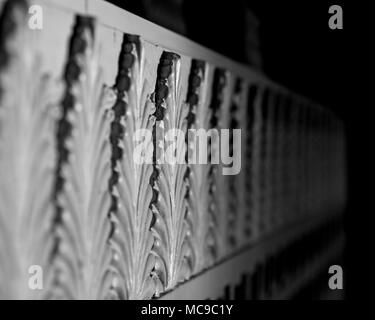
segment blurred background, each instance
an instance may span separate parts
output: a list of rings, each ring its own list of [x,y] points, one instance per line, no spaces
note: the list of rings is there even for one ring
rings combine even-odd
[[[358,290],[359,283],[350,276],[355,274],[354,268],[358,266],[358,261],[363,261],[353,244],[358,226],[362,224],[360,217],[362,212],[357,202],[354,207],[355,190],[354,186],[359,182],[359,176],[354,174],[356,150],[361,149],[361,140],[357,140],[360,123],[359,114],[351,112],[353,103],[353,80],[351,76],[355,66],[351,52],[357,45],[352,37],[353,33],[354,18],[356,14],[355,7],[347,1],[316,1],[308,0],[301,2],[288,0],[284,1],[256,0],[207,1],[197,0],[110,0],[110,2],[148,20],[185,36],[228,57],[262,71],[273,80],[331,109],[345,121],[348,145],[348,207],[345,217],[345,229],[347,236],[347,241],[343,265],[345,280],[345,298],[361,297],[363,293]],[[331,30],[328,26],[329,15],[328,10],[333,3],[343,8],[344,30]],[[316,281],[316,288],[307,288],[300,296],[313,296],[320,286],[326,287],[326,274]]]

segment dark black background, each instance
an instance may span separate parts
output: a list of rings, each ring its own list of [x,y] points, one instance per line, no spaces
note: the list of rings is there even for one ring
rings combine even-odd
[[[360,67],[362,56],[360,44],[360,37],[365,31],[363,23],[366,7],[356,1],[320,1],[306,0],[302,1],[238,0],[222,1],[184,0],[182,5],[187,37],[236,60],[241,62],[245,61],[244,42],[245,23],[244,18],[244,9],[247,5],[260,19],[260,39],[263,70],[270,78],[299,93],[331,109],[345,121],[348,146],[348,207],[345,217],[347,240],[344,269],[346,298],[363,298],[367,296],[363,290],[367,284],[366,276],[362,272],[367,266],[370,243],[364,240],[367,218],[371,210],[365,208],[366,191],[363,183],[366,173],[364,159],[370,144],[366,141],[369,118],[369,105],[361,99],[364,89],[362,85],[366,81],[359,73]],[[328,8],[335,3],[343,8],[343,30],[331,30],[328,26],[329,15]],[[112,0],[111,2],[149,20],[141,2],[137,0]]]

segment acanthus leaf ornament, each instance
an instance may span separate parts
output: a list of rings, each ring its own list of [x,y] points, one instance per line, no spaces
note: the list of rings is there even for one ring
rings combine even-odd
[[[0,262],[0,299],[36,299],[47,298],[52,285],[54,268],[50,261],[54,246],[54,238],[52,231],[54,208],[52,198],[56,157],[54,136],[55,124],[58,115],[57,106],[62,93],[62,85],[49,74],[41,70],[41,56],[31,49],[30,31],[27,27],[27,1],[6,1],[3,6],[0,18],[0,56],[2,57],[0,69]],[[34,266],[40,271],[36,283],[30,283]],[[38,290],[32,290],[35,284]]]

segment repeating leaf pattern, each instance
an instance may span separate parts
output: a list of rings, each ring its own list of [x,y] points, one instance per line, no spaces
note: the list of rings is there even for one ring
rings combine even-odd
[[[66,5],[48,4],[49,15],[44,30],[32,30],[28,27],[30,3],[26,0],[0,0],[0,299],[151,299],[173,290],[182,282],[210,268],[282,226],[319,214],[326,220],[328,211],[343,211],[345,204],[345,138],[343,124],[330,113],[273,84],[257,73],[237,72],[239,65],[217,56],[213,60],[205,61],[164,50],[158,39],[145,40],[140,36],[127,34],[108,25],[96,24],[94,16],[78,15]],[[222,161],[222,147],[211,149],[212,139],[208,140],[208,164],[183,163],[193,155],[199,158],[196,141],[190,140],[189,129],[229,129],[242,128],[241,145],[242,169],[238,176],[223,176],[224,163],[210,164],[215,152]],[[32,290],[34,266],[41,272],[43,290]],[[140,144],[144,144],[142,156],[152,154],[152,163],[136,163]],[[138,135],[140,129],[151,134],[151,140]],[[119,33],[124,37],[119,53],[117,45]],[[235,292],[240,295],[245,288],[242,284]],[[76,22],[68,31],[71,17]],[[165,35],[163,30],[157,29],[155,34]],[[203,56],[211,55],[208,50],[202,50]],[[93,12],[101,7],[89,5]],[[66,56],[61,50],[65,45],[67,49]]]

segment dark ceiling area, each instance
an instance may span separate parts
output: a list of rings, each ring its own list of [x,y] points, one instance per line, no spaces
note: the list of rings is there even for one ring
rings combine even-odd
[[[329,30],[328,25],[328,8],[332,4],[328,1],[317,1],[309,0],[301,2],[293,1],[248,0],[214,1],[190,0],[147,1],[131,0],[111,0],[111,2],[131,12],[162,25],[179,32],[177,25],[180,21],[173,24],[168,21],[168,15],[163,15],[163,11],[168,11],[172,5],[178,4],[181,16],[170,14],[170,20],[181,19],[185,29],[181,33],[195,41],[240,62],[246,62],[245,49],[245,35],[246,31],[245,14],[245,9],[249,8],[259,19],[259,39],[263,70],[270,78],[297,92],[333,109],[341,118],[346,118],[343,105],[347,100],[344,94],[345,76],[348,70],[345,66],[345,54],[347,50],[344,38],[349,22],[347,15],[348,10],[344,10],[344,30]],[[154,15],[150,15],[157,10],[164,17],[156,20]]]
[[[354,185],[360,185],[359,176],[356,172],[358,163],[357,156],[365,142],[361,140],[362,113],[352,111],[354,103],[358,104],[352,84],[357,81],[353,77],[355,66],[353,52],[358,51],[357,40],[353,35],[354,29],[354,16],[359,14],[352,1],[321,1],[307,0],[303,1],[237,0],[226,1],[178,0],[159,1],[153,0],[113,0],[109,1],[147,19],[162,25],[163,20],[157,21],[147,13],[149,4],[156,6],[163,3],[161,11],[168,7],[167,3],[178,3],[181,15],[169,15],[184,25],[183,33],[176,27],[175,31],[179,32],[199,43],[242,63],[246,62],[245,46],[246,25],[245,9],[250,9],[259,19],[259,45],[263,72],[277,82],[304,96],[329,108],[344,120],[347,129],[349,180],[349,211],[353,214],[360,214],[357,201],[354,207],[354,193],[358,192]],[[328,24],[329,16],[328,9],[333,4],[340,5],[343,9],[343,30],[330,30]],[[347,222],[348,234],[353,235],[359,220],[350,218]],[[173,23],[163,25],[173,30]],[[348,252],[354,252],[353,247],[348,245]],[[352,282],[352,286],[357,284]]]

